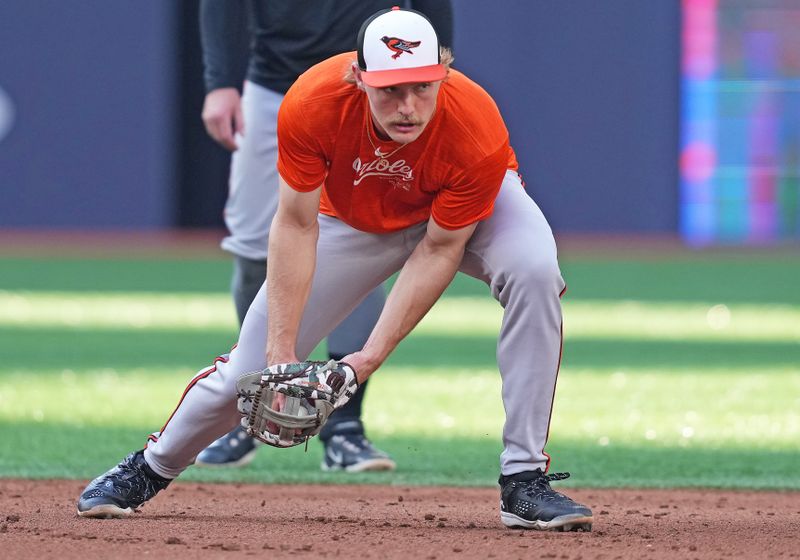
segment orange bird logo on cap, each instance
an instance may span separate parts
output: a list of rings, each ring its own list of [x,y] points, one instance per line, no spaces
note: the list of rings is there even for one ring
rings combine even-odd
[[[392,59],[397,59],[402,53],[414,54],[411,49],[418,47],[421,43],[421,41],[407,41],[399,38],[384,36],[381,39],[392,52],[396,53],[392,55]]]

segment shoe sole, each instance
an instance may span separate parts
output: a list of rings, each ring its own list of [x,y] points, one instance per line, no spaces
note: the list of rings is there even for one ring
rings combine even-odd
[[[223,463],[216,463],[204,462],[198,459],[195,461],[195,465],[206,468],[240,468],[249,465],[254,459],[258,449],[253,449],[237,460]]]
[[[593,517],[580,514],[569,514],[557,517],[549,521],[529,521],[507,512],[501,512],[501,521],[506,527],[513,528],[520,528],[547,531],[556,531],[569,532],[576,531],[591,532],[592,529]]]
[[[342,471],[350,473],[385,471],[390,471],[395,470],[396,464],[394,461],[388,458],[378,458],[360,462],[344,467],[337,465],[330,466],[323,461],[321,464],[321,470],[328,472]]]
[[[87,518],[109,519],[120,518],[126,518],[132,515],[135,511],[131,508],[121,508],[118,506],[111,504],[104,504],[96,506],[84,511],[78,510],[77,512],[79,516]]]

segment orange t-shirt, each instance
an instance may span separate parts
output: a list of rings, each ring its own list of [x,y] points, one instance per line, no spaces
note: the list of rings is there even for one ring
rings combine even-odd
[[[356,53],[346,53],[331,58],[311,68],[299,78],[287,93],[281,105],[278,120],[278,172],[290,186],[299,192],[310,192],[323,184],[320,212],[336,217],[357,229],[375,233],[396,231],[427,220],[431,217],[444,229],[459,229],[490,216],[506,170],[518,168],[505,125],[495,103],[484,90],[461,73],[451,69],[438,94],[435,113],[423,132],[416,140],[402,147],[395,142],[379,140],[374,134],[366,93],[342,79]],[[385,159],[376,156],[376,147],[390,156]]]

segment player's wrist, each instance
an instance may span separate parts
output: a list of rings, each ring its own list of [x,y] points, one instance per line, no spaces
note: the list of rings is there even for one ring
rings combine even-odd
[[[366,349],[344,357],[341,361],[351,367],[355,372],[357,381],[359,385],[368,379],[368,377],[378,369],[385,359],[377,355],[372,354]]]
[[[232,96],[239,97],[240,93],[237,88],[228,86],[214,88],[206,93],[206,97],[210,96],[217,97],[225,96],[227,97]]]
[[[276,351],[268,350],[266,354],[267,367],[280,364],[300,363],[299,361],[294,353],[277,350]]]

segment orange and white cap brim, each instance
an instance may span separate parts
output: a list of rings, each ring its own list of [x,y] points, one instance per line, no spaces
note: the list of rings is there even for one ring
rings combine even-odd
[[[447,74],[447,70],[443,64],[436,64],[434,65],[411,68],[388,70],[362,71],[361,75],[363,82],[372,87],[379,88],[402,84],[413,83],[432,82],[443,80]]]

